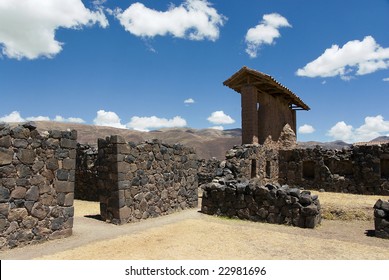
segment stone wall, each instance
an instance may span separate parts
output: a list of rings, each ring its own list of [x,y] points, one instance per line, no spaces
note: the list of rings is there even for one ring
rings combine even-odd
[[[279,150],[279,182],[282,184],[297,185],[311,189],[322,189],[326,191],[334,192],[362,194],[389,195],[389,144],[383,145],[361,146],[354,146],[350,149],[338,150],[326,150],[319,147],[312,149]]]
[[[248,145],[236,146],[228,151],[226,154],[226,160],[221,163],[221,168],[227,167],[236,178],[258,178],[264,186],[267,183],[277,183],[279,171],[278,168],[278,149],[269,149],[263,145]]]
[[[389,239],[389,201],[383,201],[379,199],[374,206],[375,228],[375,236],[381,238]]]
[[[301,191],[296,188],[290,188],[287,186],[279,186],[267,184],[266,186],[261,186],[258,179],[247,180],[243,178],[239,179],[235,179],[230,170],[224,167],[222,177],[216,177],[213,182],[202,186],[204,190],[202,197],[202,204],[201,211],[206,214],[224,216],[276,224],[283,224],[296,226],[304,228],[315,228],[321,221],[321,207],[317,195],[313,195],[308,191]]]
[[[49,239],[55,239],[70,236],[72,232],[74,210],[73,206],[75,173],[76,143],[77,131],[50,131],[42,135],[36,130],[36,126],[32,123],[27,123],[16,127],[11,127],[6,124],[0,124],[0,248],[4,249],[32,243],[40,242]]]
[[[92,146],[84,144],[78,144],[77,147],[76,170],[75,185],[75,190],[74,194],[76,199],[91,201],[99,201],[98,184],[98,174],[97,169],[98,161],[98,152],[96,148]]]
[[[142,143],[137,145],[133,143],[126,143],[124,139],[119,136],[112,136],[105,139],[99,139],[98,144],[99,150],[98,183],[100,195],[100,206],[102,219],[117,224],[132,222],[168,214],[181,209],[197,207],[198,201],[198,187],[197,176],[198,164],[197,157],[193,149],[186,148],[180,145],[166,145],[157,140]]]

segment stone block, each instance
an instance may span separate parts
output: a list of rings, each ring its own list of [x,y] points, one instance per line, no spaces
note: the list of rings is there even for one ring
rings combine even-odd
[[[12,144],[11,138],[8,134],[7,136],[1,137],[0,138],[0,147],[5,148],[10,148]]]
[[[121,136],[117,135],[112,135],[110,138],[110,142],[113,144],[124,144],[126,143],[125,139]]]
[[[26,200],[31,201],[38,201],[39,197],[39,187],[35,186],[31,186],[29,190],[27,190],[25,197]]]
[[[67,206],[65,207],[71,206],[73,205],[74,197],[74,193],[67,193],[65,196],[64,202],[63,206]]]
[[[8,215],[8,219],[10,222],[15,221],[21,222],[21,221],[28,216],[28,211],[24,208],[15,208],[10,210]]]
[[[0,187],[0,201],[1,203],[6,202],[9,200],[10,196],[10,194],[9,189],[5,188],[1,186]]]
[[[61,138],[60,142],[60,146],[63,148],[72,149],[76,149],[77,145],[77,141],[69,139],[63,138]]]
[[[73,182],[61,181],[55,181],[54,183],[55,189],[57,193],[67,193],[74,192],[74,184]]]
[[[11,193],[11,197],[15,199],[24,199],[26,195],[26,190],[27,192],[26,188],[22,187],[16,187]]]
[[[14,154],[12,150],[1,148],[0,149],[0,166],[8,165],[12,163],[13,157]]]
[[[32,208],[31,215],[39,219],[40,220],[42,220],[49,214],[50,210],[48,206],[46,206],[39,202],[36,202]]]
[[[63,163],[62,168],[66,170],[71,170],[75,169],[76,165],[76,161],[73,159],[67,158],[63,160]]]
[[[20,149],[18,153],[16,155],[19,160],[23,163],[28,165],[33,164],[36,158],[36,154],[34,150],[24,149]]]

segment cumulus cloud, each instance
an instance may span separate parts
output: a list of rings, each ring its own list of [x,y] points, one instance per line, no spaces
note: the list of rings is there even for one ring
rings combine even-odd
[[[13,111],[8,115],[4,115],[4,116],[0,118],[0,122],[24,122],[25,120],[25,119],[21,117],[20,113],[17,111]]]
[[[184,103],[187,104],[191,104],[195,103],[195,100],[191,98],[184,100]]]
[[[252,58],[257,57],[257,53],[261,46],[265,44],[269,45],[273,44],[275,39],[280,37],[279,28],[284,27],[291,27],[287,19],[280,15],[281,14],[274,13],[270,14],[263,15],[263,20],[258,25],[254,27],[249,29],[246,35],[245,40],[247,44],[246,53]]]
[[[328,131],[328,135],[335,139],[342,140],[346,142],[366,142],[383,135],[387,135],[389,132],[389,121],[385,121],[382,115],[378,115],[376,116],[369,116],[365,118],[364,124],[357,128],[353,128],[351,125],[347,125],[344,121],[339,122],[335,125]]]
[[[315,132],[315,128],[312,126],[307,124],[303,124],[305,125],[300,126],[298,130],[299,133],[304,134],[310,134],[314,132]]]
[[[100,111],[97,111],[97,115],[95,119],[93,121],[94,124],[100,126],[108,126],[118,128],[125,128],[127,127],[123,124],[121,124],[121,120],[118,115],[114,112],[102,110],[98,110]]]
[[[383,81],[385,82],[389,82],[389,76],[388,78],[384,78]]]
[[[16,122],[37,121],[51,121],[50,117],[44,116],[33,116],[25,118],[21,116],[20,112],[16,111],[14,111],[9,114],[10,115],[6,115],[0,118],[0,122]],[[85,123],[84,119],[71,117],[70,118],[66,118],[57,115],[52,121],[60,122],[79,123]]]
[[[83,119],[74,117],[65,118],[61,116],[57,115],[53,120],[53,121],[60,122],[77,123],[85,123],[85,121]]]
[[[177,116],[171,119],[161,118],[155,116],[149,117],[141,117],[135,116],[130,119],[132,120],[127,124],[128,129],[129,128],[130,128],[141,131],[149,131],[150,129],[163,128],[181,127],[185,127],[187,124],[186,120],[179,116]]]
[[[138,2],[131,5],[125,10],[115,9],[114,14],[126,31],[134,35],[141,37],[149,38],[157,36],[164,36],[169,34],[178,38],[184,38],[192,40],[202,40],[207,39],[215,42],[219,37],[219,28],[224,25],[226,19],[223,15],[219,14],[215,8],[213,8],[209,2],[205,0],[187,0],[179,6],[172,6],[166,11],[159,11],[149,8]]]
[[[349,80],[355,75],[364,75],[372,73],[382,69],[389,69],[389,48],[384,48],[379,45],[372,36],[367,36],[362,41],[356,40],[347,42],[344,46],[340,47],[338,45],[334,45],[330,48],[326,49],[322,55],[302,68],[297,70],[296,74],[299,76],[314,77],[330,77],[339,76],[345,80]]]
[[[108,26],[108,22],[101,8],[97,8],[96,12],[86,8],[81,0],[52,0],[48,1],[36,0],[0,0],[0,46],[4,55],[10,58],[19,59],[25,58],[30,59],[35,59],[39,57],[45,57],[52,58],[62,50],[63,44],[55,39],[56,30],[60,28],[77,29],[98,23],[103,27]]]
[[[215,111],[206,119],[210,122],[217,125],[226,124],[231,124],[235,123],[235,120],[230,117],[230,116],[226,114],[222,111]]]

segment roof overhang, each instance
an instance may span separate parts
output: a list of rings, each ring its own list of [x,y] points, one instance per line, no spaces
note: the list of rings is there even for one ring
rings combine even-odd
[[[297,110],[310,110],[309,106],[302,101],[299,97],[290,90],[281,84],[269,75],[260,72],[249,68],[245,66],[242,68],[228,79],[222,83],[232,89],[241,94],[242,87],[249,85],[253,85],[261,92],[267,93],[274,96],[281,96],[288,101],[291,108]]]

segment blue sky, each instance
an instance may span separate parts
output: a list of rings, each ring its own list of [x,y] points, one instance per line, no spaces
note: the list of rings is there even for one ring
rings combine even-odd
[[[15,121],[47,119],[113,126],[132,129],[148,130],[163,127],[185,126],[195,128],[222,127],[226,129],[240,127],[240,95],[221,84],[244,65],[268,74],[292,90],[311,107],[311,111],[298,111],[298,139],[302,141],[314,140],[325,141],[340,139],[350,142],[365,141],[381,135],[389,135],[389,32],[389,0],[364,1],[252,0],[202,0],[142,1],[110,0],[105,1],[55,0],[0,0],[0,121]]]

